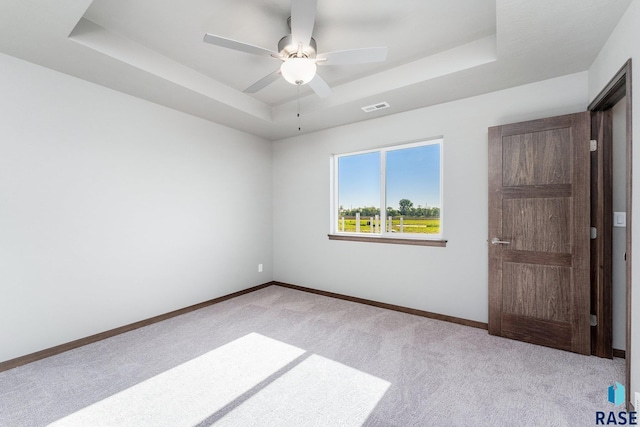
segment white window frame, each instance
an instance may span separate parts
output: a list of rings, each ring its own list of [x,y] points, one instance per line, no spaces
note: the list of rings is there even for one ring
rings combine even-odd
[[[446,242],[444,238],[444,208],[443,204],[444,192],[443,166],[444,162],[444,138],[441,136],[432,138],[373,149],[337,154],[332,154],[330,162],[331,190],[330,217],[330,238],[341,237],[336,240],[352,240],[352,238],[362,241],[369,239],[373,240],[389,240]],[[440,174],[439,178],[440,188],[440,234],[406,233],[391,233],[387,231],[386,220],[387,220],[386,197],[386,152],[431,145],[440,144]],[[339,196],[338,192],[339,184],[338,170],[339,158],[371,153],[380,153],[380,225],[380,234],[345,232],[339,230]]]

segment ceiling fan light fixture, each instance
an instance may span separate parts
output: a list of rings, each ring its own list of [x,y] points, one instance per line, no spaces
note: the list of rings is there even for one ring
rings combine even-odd
[[[294,85],[301,85],[309,83],[315,76],[317,70],[317,66],[314,59],[293,57],[286,60],[282,63],[280,71],[285,80]]]

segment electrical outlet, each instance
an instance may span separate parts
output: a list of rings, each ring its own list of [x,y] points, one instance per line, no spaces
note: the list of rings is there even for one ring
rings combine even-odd
[[[640,392],[635,392],[635,401],[634,408],[636,411],[640,411]]]
[[[258,264],[258,272],[262,272],[263,270],[263,264]]]

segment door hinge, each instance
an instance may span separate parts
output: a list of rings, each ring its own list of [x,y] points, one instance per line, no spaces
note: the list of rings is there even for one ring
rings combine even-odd
[[[597,320],[597,316],[592,314],[590,317],[590,325],[593,326],[597,326],[598,324]]]
[[[593,152],[597,150],[597,140],[593,139],[591,140],[590,141],[590,151]]]
[[[590,230],[590,238],[592,239],[596,239],[597,237],[597,228],[595,227],[591,227]]]

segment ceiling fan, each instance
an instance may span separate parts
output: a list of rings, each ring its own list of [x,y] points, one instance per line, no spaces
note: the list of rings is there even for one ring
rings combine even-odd
[[[317,6],[317,0],[292,0],[291,15],[287,21],[292,33],[283,37],[278,43],[278,52],[242,42],[207,33],[203,40],[208,43],[235,50],[262,56],[268,56],[282,61],[280,68],[261,79],[242,92],[249,93],[255,93],[277,80],[282,75],[290,84],[299,85],[308,84],[319,97],[327,97],[333,92],[323,78],[317,74],[317,65],[336,65],[381,62],[385,60],[387,55],[387,47],[378,47],[344,50],[318,54],[316,41],[312,38]]]

